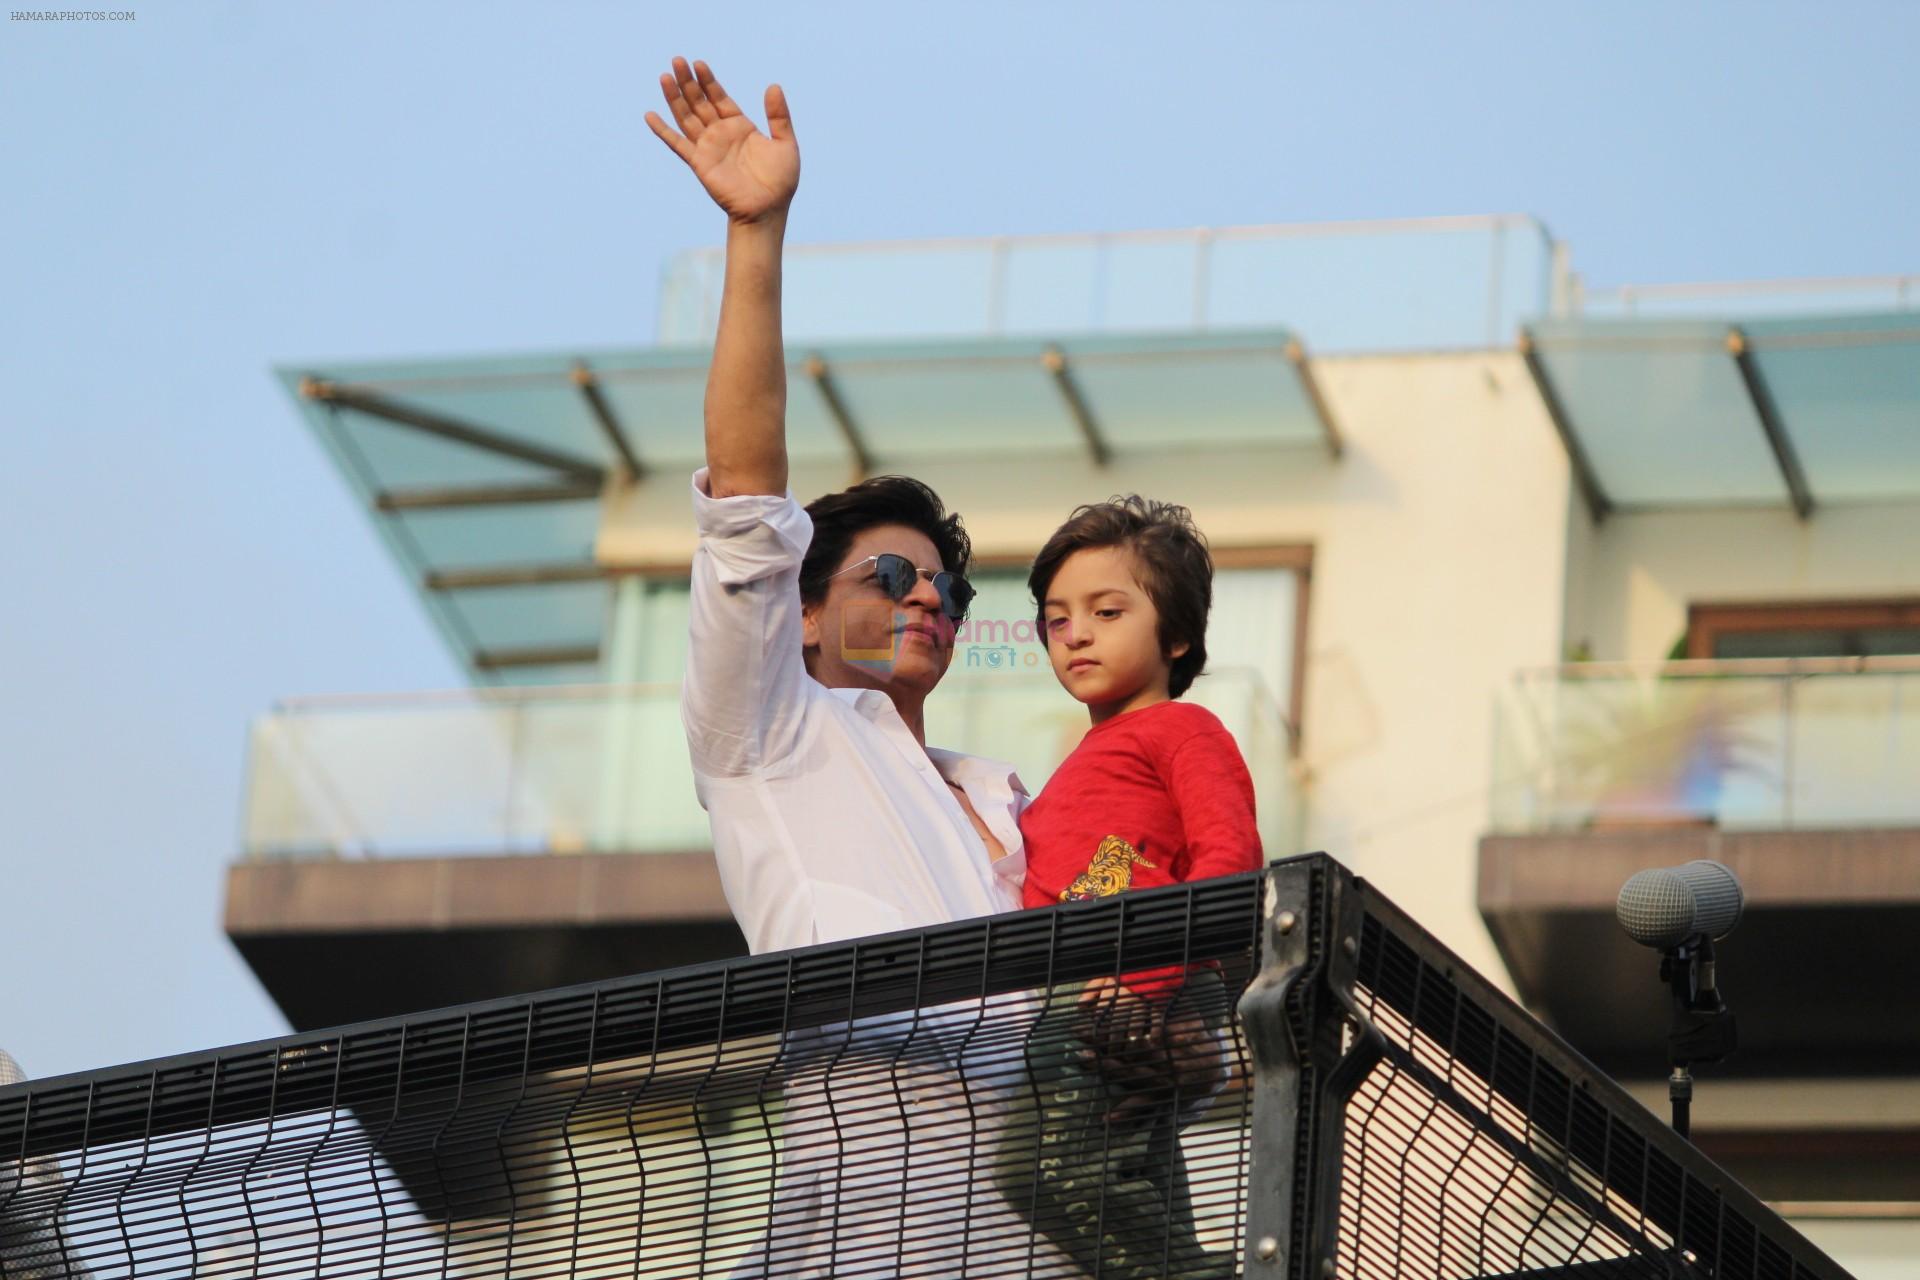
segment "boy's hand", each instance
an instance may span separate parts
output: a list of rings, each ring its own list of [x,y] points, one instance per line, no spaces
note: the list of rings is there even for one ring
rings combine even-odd
[[[693,171],[711,197],[735,223],[753,223],[784,215],[797,189],[800,166],[798,149],[784,93],[777,84],[768,86],[764,99],[769,134],[762,134],[723,89],[706,64],[675,57],[672,72],[661,75],[661,87],[677,129],[652,111],[644,116],[648,125]]]
[[[1173,1098],[1175,1090],[1185,1099],[1208,1096],[1226,1081],[1230,1069],[1223,1046],[1203,1018],[1178,999],[1151,999],[1130,992],[1119,978],[1103,977],[1088,982],[1076,1006],[1080,1021],[1079,1036],[1092,1062],[1118,1101],[1108,1115],[1109,1122],[1122,1126],[1139,1119],[1148,1119]]]

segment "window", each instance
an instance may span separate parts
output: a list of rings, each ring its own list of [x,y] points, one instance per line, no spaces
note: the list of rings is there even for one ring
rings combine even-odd
[[[927,707],[930,742],[1011,762],[1035,791],[1088,727],[1085,712],[1060,690],[1050,668],[1028,593],[1026,561],[981,559],[971,577],[978,591],[968,621],[956,638],[954,660],[938,696]],[[1277,777],[1286,758],[1297,751],[1311,549],[1300,545],[1256,548],[1215,548],[1214,600],[1208,628],[1209,670],[1188,696],[1221,716],[1249,759]],[[687,579],[631,576],[618,580],[608,668],[612,683],[677,684],[684,677],[689,619]]]
[[[1840,601],[1731,605],[1695,605],[1690,608],[1686,652],[1688,658],[1721,658],[1872,657],[1894,655],[1920,655],[1920,599],[1884,601]]]

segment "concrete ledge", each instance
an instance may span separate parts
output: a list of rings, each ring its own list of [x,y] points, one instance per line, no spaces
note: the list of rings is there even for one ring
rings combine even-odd
[[[711,852],[513,856],[251,862],[228,869],[225,932],[295,1029],[306,1030],[742,955],[747,949],[724,900]]]
[[[1875,904],[1897,901],[1920,903],[1920,828],[1824,829],[1730,833],[1703,827],[1650,828],[1487,836],[1480,841],[1478,897],[1482,909],[1612,909],[1621,884],[1636,871],[1704,858],[1725,863],[1741,878],[1750,907]]]
[[[676,853],[445,857],[380,860],[258,861],[229,868],[224,926],[229,936],[346,931],[394,931],[731,920],[710,851]]]
[[[1669,1004],[1657,976],[1658,954],[1627,939],[1613,918],[1619,886],[1636,871],[1707,857],[1725,863],[1741,877],[1748,900],[1743,922],[1718,949],[1721,985],[1738,1019],[1740,1050],[1725,1063],[1701,1069],[1702,1078],[1905,1074],[1920,1057],[1920,1024],[1905,1013],[1912,1007],[1911,975],[1920,971],[1920,830],[1906,828],[1722,833],[1706,826],[1487,836],[1480,843],[1478,907],[1523,1002],[1608,1073],[1631,1078],[1664,1077]]]

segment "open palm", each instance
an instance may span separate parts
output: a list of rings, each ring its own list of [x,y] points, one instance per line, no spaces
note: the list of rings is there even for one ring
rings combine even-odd
[[[675,124],[669,125],[655,112],[646,113],[646,123],[693,171],[712,198],[734,221],[756,221],[785,211],[797,188],[800,165],[798,148],[784,94],[778,85],[769,86],[764,97],[769,132],[763,135],[724,90],[705,63],[674,58],[672,72],[661,75],[662,90]]]

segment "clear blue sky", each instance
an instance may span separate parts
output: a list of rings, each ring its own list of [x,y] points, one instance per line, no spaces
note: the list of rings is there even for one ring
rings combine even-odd
[[[40,1075],[270,1035],[284,1024],[218,930],[222,868],[235,852],[247,720],[286,694],[444,687],[460,679],[373,534],[267,374],[272,362],[632,344],[651,339],[657,271],[669,252],[718,239],[717,215],[640,120],[671,53],[707,57],[743,102],[774,77],[788,88],[805,161],[794,239],[857,239],[1510,211],[1542,215],[1592,283],[1920,271],[1920,169],[1912,163],[1911,122],[1920,118],[1920,6],[1908,4],[1310,4],[998,4],[269,4],[111,0],[138,13],[132,24],[0,22],[0,545],[0,1041]]]

